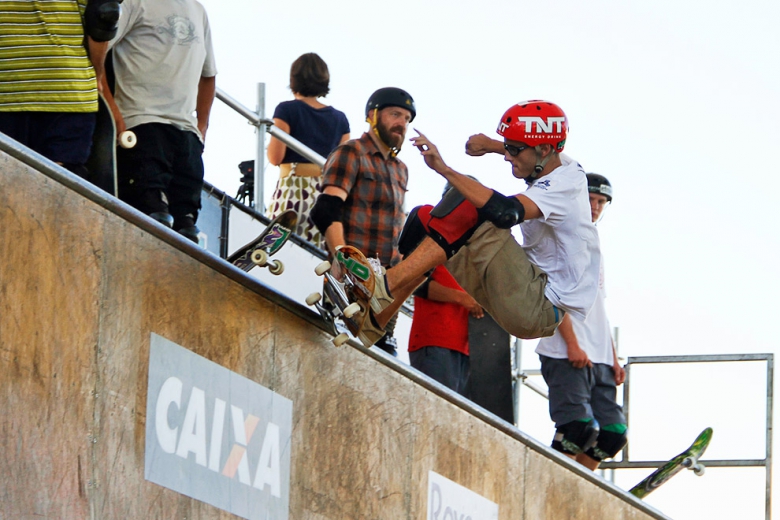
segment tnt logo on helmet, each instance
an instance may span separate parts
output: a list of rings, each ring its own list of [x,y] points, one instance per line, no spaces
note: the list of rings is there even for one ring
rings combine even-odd
[[[550,102],[537,100],[520,103],[509,108],[502,117],[497,128],[497,133],[506,139],[523,143],[530,147],[534,147],[544,144],[552,145],[556,152],[562,152],[565,144],[569,128],[568,121],[565,114],[559,106]]]

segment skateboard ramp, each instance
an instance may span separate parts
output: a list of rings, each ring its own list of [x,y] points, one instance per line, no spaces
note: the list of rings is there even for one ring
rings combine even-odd
[[[664,519],[662,514],[534,441],[513,427],[383,354],[352,346],[333,347],[314,313],[84,182],[0,135],[0,409],[0,519],[55,518],[151,518],[428,519]]]

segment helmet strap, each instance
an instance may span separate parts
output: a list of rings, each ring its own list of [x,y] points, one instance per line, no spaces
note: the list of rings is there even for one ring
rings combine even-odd
[[[553,155],[552,153],[546,157],[541,158],[541,151],[539,146],[534,147],[537,158],[536,165],[534,166],[534,170],[533,174],[525,178],[525,182],[530,185],[538,179],[539,175],[543,172],[544,168]]]

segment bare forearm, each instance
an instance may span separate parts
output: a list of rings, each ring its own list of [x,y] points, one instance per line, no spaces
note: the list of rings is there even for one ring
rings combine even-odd
[[[97,42],[87,35],[88,44],[87,44],[90,61],[91,61],[96,74],[98,89],[101,93],[103,91],[105,83],[105,60],[108,50],[108,42]]]
[[[206,130],[208,129],[210,114],[216,94],[216,77],[201,77],[198,87],[198,92],[196,104],[196,112],[198,124],[198,128],[205,137]]]
[[[325,238],[329,251],[335,256],[336,247],[346,244],[344,233],[344,228],[342,222],[333,222],[327,229],[325,233]]]
[[[470,202],[477,208],[484,206],[493,194],[493,190],[483,185],[477,181],[457,172],[449,167],[447,167],[438,172]]]
[[[454,289],[446,287],[432,279],[428,286],[428,290],[427,299],[439,302],[449,302],[462,304],[463,299],[461,295],[466,294]]]

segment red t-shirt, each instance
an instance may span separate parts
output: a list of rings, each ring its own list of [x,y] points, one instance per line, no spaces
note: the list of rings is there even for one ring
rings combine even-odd
[[[410,334],[408,351],[412,352],[426,346],[434,346],[448,348],[469,355],[468,334],[468,321],[469,313],[467,309],[459,304],[452,302],[439,302],[415,296],[414,314]],[[465,292],[442,264],[434,269],[431,279],[446,287]]]

